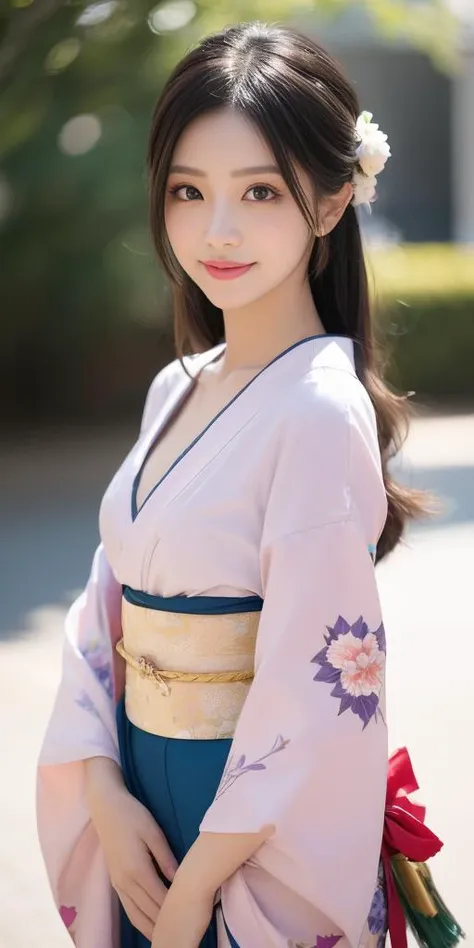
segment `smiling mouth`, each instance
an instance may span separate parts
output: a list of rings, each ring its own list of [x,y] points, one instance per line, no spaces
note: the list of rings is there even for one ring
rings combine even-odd
[[[227,269],[247,267],[252,265],[252,263],[244,263],[236,261],[222,260],[217,260],[208,259],[201,262],[206,266],[221,269]]]
[[[254,266],[254,263],[240,264],[228,261],[202,261],[203,265],[209,274],[216,279],[223,280],[236,278],[245,274]]]

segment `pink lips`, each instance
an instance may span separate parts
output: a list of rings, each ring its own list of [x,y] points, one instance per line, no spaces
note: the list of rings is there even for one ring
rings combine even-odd
[[[209,274],[219,280],[226,280],[233,279],[248,272],[254,264],[240,264],[230,261],[203,261],[203,264]]]

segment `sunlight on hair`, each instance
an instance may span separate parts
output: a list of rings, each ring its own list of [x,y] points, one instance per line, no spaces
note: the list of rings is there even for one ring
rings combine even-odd
[[[194,17],[196,13],[196,6],[193,0],[175,0],[166,4],[155,7],[150,13],[148,17],[148,24],[153,33],[157,33],[174,31],[186,26]]]
[[[101,136],[102,132],[102,126],[97,116],[90,114],[76,116],[65,123],[60,132],[58,138],[58,145],[61,151],[68,155],[73,156],[84,154],[91,150],[97,143]]]

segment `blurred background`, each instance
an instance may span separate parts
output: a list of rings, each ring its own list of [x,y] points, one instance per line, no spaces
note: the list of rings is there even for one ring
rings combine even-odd
[[[70,943],[54,912],[36,842],[33,805],[36,756],[57,685],[64,613],[86,580],[97,537],[97,509],[107,483],[135,439],[144,397],[152,376],[174,356],[169,294],[153,255],[147,222],[146,144],[152,109],[166,76],[178,58],[204,34],[238,20],[258,19],[291,23],[323,42],[341,60],[357,88],[362,108],[370,110],[388,136],[393,154],[381,178],[372,215],[361,212],[378,326],[390,356],[386,375],[396,391],[412,391],[416,414],[407,443],[393,465],[400,479],[435,492],[442,502],[438,517],[411,527],[404,542],[377,570],[390,650],[389,705],[391,748],[408,743],[431,825],[447,844],[433,866],[439,886],[473,940],[474,912],[470,890],[470,854],[474,848],[472,747],[474,500],[474,190],[472,170],[474,147],[474,0],[172,0],[158,4],[144,0],[4,0],[0,10],[0,574],[0,701],[2,748],[0,804],[0,948],[65,947]]]

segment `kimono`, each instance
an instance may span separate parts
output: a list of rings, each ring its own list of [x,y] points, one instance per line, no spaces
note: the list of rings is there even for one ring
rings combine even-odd
[[[386,643],[374,571],[374,553],[388,513],[373,405],[355,369],[354,342],[348,336],[308,336],[280,354],[236,394],[179,456],[138,507],[137,490],[146,459],[191,392],[200,371],[223,353],[224,345],[186,359],[186,368],[177,360],[158,373],[148,393],[139,438],[106,490],[100,509],[100,540],[86,588],[67,615],[62,679],[40,756],[37,787],[38,831],[54,899],[77,948],[117,948],[121,944],[118,904],[84,799],[84,759],[107,755],[132,772],[124,736],[138,714],[137,740],[151,740],[146,756],[158,768],[152,783],[157,800],[163,791],[159,774],[160,740],[179,755],[178,768],[192,751],[194,763],[170,795],[191,797],[189,781],[203,754],[219,753],[214,787],[196,832],[249,833],[271,826],[271,836],[219,889],[216,944],[255,948],[364,948],[384,943],[386,924],[383,880],[380,867],[388,761],[384,676]],[[216,717],[209,697],[196,715],[191,698],[181,699],[185,723],[166,711],[166,681],[142,682],[124,707],[124,663],[115,646],[124,635],[130,652],[135,616],[146,616],[147,653],[158,635],[169,666],[193,669],[193,651],[206,641],[206,661],[215,669],[227,668],[244,635],[243,657],[231,667],[245,669],[252,659],[252,681],[240,682],[241,704]],[[188,697],[196,686],[178,683]],[[158,713],[158,727],[146,722]]]

